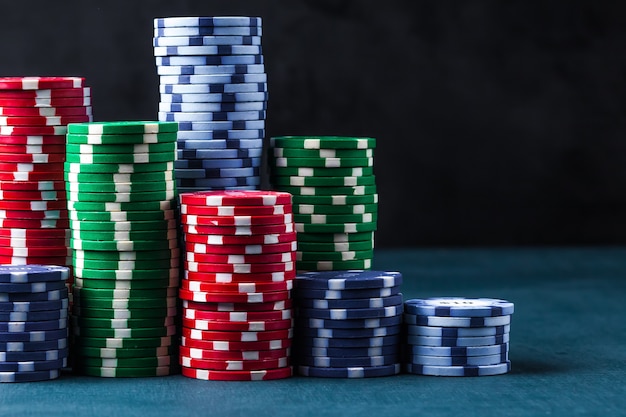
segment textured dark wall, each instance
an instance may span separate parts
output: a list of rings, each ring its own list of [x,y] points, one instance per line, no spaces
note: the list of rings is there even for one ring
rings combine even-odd
[[[626,242],[626,143],[625,138],[626,2],[593,1],[540,1],[342,0],[194,1],[168,0],[67,0],[3,2],[0,18],[0,73],[7,75],[85,75],[93,89],[96,120],[155,119],[158,99],[158,84],[151,47],[152,17],[183,15],[257,15],[263,17],[263,43],[270,88],[268,135],[303,134],[366,135],[378,138],[375,160],[380,196],[379,246],[408,245],[521,244],[585,244]]]

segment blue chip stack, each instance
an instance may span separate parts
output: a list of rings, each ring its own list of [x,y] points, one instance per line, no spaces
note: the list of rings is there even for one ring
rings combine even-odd
[[[402,275],[398,272],[366,271],[349,271],[309,272],[297,276],[294,285],[294,301],[297,313],[294,342],[294,360],[298,365],[298,372],[302,375],[314,377],[345,378],[359,378],[397,375],[401,368],[399,355],[403,306],[400,290]]]
[[[0,382],[26,382],[52,380],[58,377],[61,369],[67,366],[68,349],[67,338],[68,291],[65,284],[69,274],[69,268],[58,266],[24,265],[0,265]]]
[[[176,177],[179,192],[191,192],[205,190],[257,189],[260,183],[260,170],[267,103],[267,80],[261,46],[261,17],[221,17],[180,17],[158,18],[154,20],[154,52],[160,83],[159,121],[179,121],[178,146],[178,159],[176,163]]]
[[[438,376],[483,376],[504,374],[510,371],[511,367],[508,354],[509,350],[509,337],[511,316],[514,311],[514,304],[508,301],[499,299],[448,297],[444,298],[414,299],[406,301],[404,319],[407,331],[407,372],[415,374]]]

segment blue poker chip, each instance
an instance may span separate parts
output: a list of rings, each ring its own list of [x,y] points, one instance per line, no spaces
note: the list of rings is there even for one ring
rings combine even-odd
[[[310,318],[299,315],[297,322],[300,326],[317,329],[372,329],[381,327],[394,326],[399,325],[404,321],[401,315],[392,317],[361,319],[338,320],[314,318]]]
[[[407,344],[425,346],[448,347],[466,347],[477,346],[498,345],[508,343],[510,338],[508,332],[507,334],[492,336],[470,337],[448,338],[427,336],[413,335],[409,334],[407,337]]]
[[[54,290],[46,292],[36,293],[0,293],[0,303],[9,302],[26,302],[47,301],[51,301],[64,299],[68,298],[68,291],[67,287],[59,290]]]
[[[33,361],[11,362],[0,362],[0,374],[4,372],[30,372],[39,371],[58,370],[67,366],[67,358],[63,358],[59,359],[42,361]]]
[[[167,66],[171,65],[176,66],[195,66],[218,65],[237,65],[264,64],[264,60],[263,55],[230,55],[228,56],[214,55],[208,56],[159,56],[155,57],[157,67],[158,66]]]
[[[233,191],[254,190],[258,190],[258,186],[243,186],[239,187],[222,187],[218,189],[221,191]],[[207,191],[207,187],[178,187],[177,189],[179,193],[191,193],[201,191]]]
[[[261,160],[260,156],[255,158],[241,158],[219,159],[184,159],[175,161],[174,164],[176,171],[180,169],[217,169],[240,168],[245,168],[250,167],[257,168],[261,166]]]
[[[414,374],[436,376],[455,376],[460,377],[483,376],[488,376],[499,375],[507,373],[511,370],[511,365],[510,361],[506,361],[506,362],[494,365],[474,366],[438,366],[410,364],[406,364],[406,372]]]
[[[228,187],[251,186],[256,186],[260,185],[260,176],[251,176],[249,177],[213,178],[199,179],[192,179],[188,178],[176,179],[177,186],[184,187],[204,187],[208,188],[217,187]]]
[[[244,55],[242,56],[258,55],[262,55],[262,46],[258,45],[202,45],[200,46],[157,46],[153,48],[153,54],[155,57],[190,56],[233,56]]]
[[[445,366],[465,366],[488,365],[493,365],[509,361],[508,352],[503,352],[505,353],[491,355],[479,356],[439,356],[417,355],[411,355],[409,358],[409,363],[413,364],[422,365]]]
[[[161,85],[179,85],[198,84],[202,85],[225,84],[258,83],[267,83],[267,73],[259,73],[257,74],[226,74],[204,75],[183,75],[161,76],[159,78]]]
[[[327,357],[355,357],[370,356],[393,355],[398,355],[400,350],[398,345],[387,345],[387,346],[356,348],[327,348],[304,346],[298,346],[295,350],[295,356],[302,355],[316,357],[316,356]]]
[[[189,95],[197,94],[223,94],[258,93],[267,93],[267,82],[259,82],[257,83],[223,84],[224,83],[206,84],[165,84],[161,83],[159,87],[159,93],[162,95],[170,95],[176,97],[173,101],[185,102],[189,99],[194,100],[200,99],[196,97],[189,97]]]
[[[315,309],[299,308],[298,312],[301,317],[339,320],[346,320],[372,318],[379,318],[399,316],[403,313],[403,304],[398,305],[378,308],[354,309]]]
[[[180,131],[197,131],[226,130],[242,130],[261,129],[265,129],[265,120],[241,120],[237,121],[227,121],[205,122],[178,122]]]
[[[49,310],[51,311],[68,308],[68,298],[63,298],[58,300],[40,301],[12,301],[0,302],[0,312],[26,312],[45,311]]]
[[[63,349],[58,349],[39,351],[28,351],[8,352],[0,351],[0,362],[12,362],[35,361],[49,361],[67,358],[69,353],[69,349],[65,348]]]
[[[177,134],[178,141],[187,140],[211,140],[220,139],[224,140],[229,139],[256,139],[265,137],[265,129],[253,129],[251,130],[230,130],[222,131],[224,130],[214,131],[179,131]]]
[[[46,371],[22,372],[0,372],[0,382],[36,382],[41,381],[52,380],[58,378],[60,374],[60,370],[56,369]]]
[[[506,334],[510,333],[510,325],[486,327],[467,328],[445,327],[435,327],[423,326],[407,325],[407,333],[409,334],[425,336],[449,338],[488,336],[494,336]]]
[[[159,112],[158,115],[159,119],[168,119],[165,121],[188,122],[197,122],[220,121],[264,120],[266,116],[266,111],[246,111],[244,112]]]
[[[43,281],[41,282],[34,282],[13,284],[11,283],[0,283],[0,293],[39,293],[62,289],[65,288],[65,281]]]
[[[303,376],[327,378],[359,378],[380,377],[391,376],[399,374],[401,370],[401,366],[398,362],[397,364],[374,367],[354,367],[332,368],[314,367],[301,365],[297,367],[298,373]]]
[[[407,313],[418,315],[449,317],[477,317],[504,316],[513,314],[514,310],[514,304],[508,301],[499,299],[481,298],[444,297],[438,298],[416,299],[407,300],[405,304]]]
[[[332,300],[351,299],[374,298],[386,297],[398,294],[400,293],[401,286],[397,286],[393,287],[360,289],[350,290],[327,290],[303,288],[294,288],[293,292],[295,298],[325,299]]]
[[[221,139],[199,140],[179,140],[177,143],[177,149],[238,149],[263,148],[263,141],[262,137],[257,139]]]
[[[28,332],[50,330],[56,330],[63,329],[67,327],[67,319],[59,319],[55,320],[46,321],[20,322],[8,322],[0,321],[0,332],[10,333],[13,332]]]
[[[269,96],[267,92],[226,92],[222,93],[185,93],[187,94],[175,93],[171,94],[167,93],[160,93],[160,102],[167,103],[215,103],[238,102],[250,102],[267,101]]]
[[[49,330],[26,332],[0,332],[0,342],[39,342],[52,341],[69,337],[67,328],[62,329]]]
[[[384,307],[401,304],[403,301],[402,294],[398,294],[387,297],[355,299],[335,300],[302,298],[297,300],[298,307],[309,308],[329,309],[338,308],[375,308]]]
[[[331,357],[309,356],[302,355],[295,358],[295,361],[300,365],[330,368],[359,367],[373,367],[391,365],[401,362],[398,354],[392,354],[390,355],[355,357]]]
[[[303,336],[298,338],[298,344],[302,346],[319,347],[329,348],[333,347],[342,348],[369,347],[375,347],[393,345],[397,345],[400,343],[401,339],[400,335],[392,335],[388,336],[363,338],[325,338],[307,337]]]
[[[486,346],[464,347],[444,347],[426,346],[412,345],[407,347],[407,353],[410,355],[446,356],[458,356],[462,357],[473,356],[484,356],[500,354],[499,355],[508,353],[509,349],[509,343],[503,343],[505,344]]]
[[[212,26],[196,26],[192,27],[154,28],[153,37],[168,36],[250,36],[262,36],[262,28],[259,26],[252,26],[248,27],[244,26],[234,27]]]
[[[317,338],[368,338],[389,336],[394,335],[398,335],[401,331],[401,325],[396,325],[394,326],[360,329],[355,329],[345,328],[335,329],[313,328],[308,328],[302,327],[296,330],[298,336]]]
[[[178,37],[157,37],[153,38],[153,46],[157,47],[180,46],[199,46],[222,45],[261,45],[262,36],[182,36]]]
[[[225,74],[242,74],[263,73],[265,72],[265,68],[264,64],[253,64],[249,65],[242,64],[238,65],[199,65],[177,66],[161,66],[157,67],[157,75],[202,75]]]
[[[11,352],[19,352],[42,351],[66,349],[68,346],[68,338],[62,338],[60,339],[47,341],[37,342],[10,342],[0,341],[0,351]]]
[[[451,317],[429,316],[417,315],[405,313],[404,318],[405,323],[413,325],[439,327],[488,327],[509,325],[511,321],[511,316],[481,317]]]
[[[159,103],[159,112],[188,112],[195,113],[218,112],[224,113],[231,112],[266,111],[267,107],[267,101],[255,101],[250,102],[241,102],[209,103]]]
[[[251,149],[182,149],[177,150],[177,159],[181,160],[184,159],[200,159],[233,158],[260,158],[262,155],[262,149],[253,148]]]
[[[177,17],[155,18],[154,21],[154,28],[185,27],[247,27],[254,27],[261,26],[263,20],[259,17],[231,16],[219,16],[215,17]]]
[[[64,282],[68,279],[69,273],[69,268],[60,266],[42,265],[0,265],[0,283],[11,284],[24,284],[33,282],[52,281],[57,281]]]
[[[259,168],[254,168],[236,168],[214,169],[176,169],[176,175],[178,179],[198,179],[230,177],[237,177],[260,176]]]
[[[20,322],[43,321],[47,321],[61,319],[67,319],[68,315],[67,307],[63,309],[60,309],[44,311],[0,311],[0,321]]]
[[[359,289],[378,288],[395,287],[402,284],[402,274],[398,272],[362,270],[343,271],[310,272],[298,274],[294,283],[294,287],[299,288],[310,288],[324,290],[335,290],[339,291],[349,289]]]

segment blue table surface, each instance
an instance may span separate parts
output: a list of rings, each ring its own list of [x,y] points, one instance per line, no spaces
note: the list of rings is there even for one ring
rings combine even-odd
[[[286,380],[257,382],[212,382],[189,379],[181,376],[135,379],[111,379],[65,375],[56,381],[24,384],[0,384],[0,416],[185,416],[369,416],[383,415],[406,416],[539,416],[626,415],[626,249],[618,248],[582,249],[534,249],[380,250],[376,252],[375,269],[402,271],[404,299],[448,295],[504,298],[516,303],[511,332],[512,372],[502,377],[449,378],[408,375],[359,380],[294,377]]]

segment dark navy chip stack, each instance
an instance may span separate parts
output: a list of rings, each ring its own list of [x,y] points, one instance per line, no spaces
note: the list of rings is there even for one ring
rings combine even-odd
[[[297,314],[295,333],[294,362],[298,363],[298,372],[302,375],[314,377],[353,378],[388,376],[399,374],[401,367],[400,350],[403,304],[401,291],[402,275],[398,272],[366,271],[348,271],[310,272],[297,275],[294,286],[294,298]]]
[[[203,190],[256,189],[260,183],[260,170],[267,103],[267,80],[261,46],[261,18],[228,16],[224,17],[178,17],[158,18],[154,20],[154,52],[160,83],[159,121],[179,121],[178,144],[178,159],[176,163],[176,178],[179,191],[188,192]]]
[[[510,371],[511,365],[508,355],[509,349],[509,337],[511,316],[515,310],[512,302],[497,299],[448,297],[446,298],[414,299],[406,301],[404,318],[407,332],[407,372],[415,374],[438,376],[483,376],[504,374]]]
[[[59,266],[22,265],[0,265],[0,382],[26,382],[52,380],[58,377],[61,369],[67,366],[68,349],[67,336],[68,291],[65,285],[69,275],[69,268]]]

